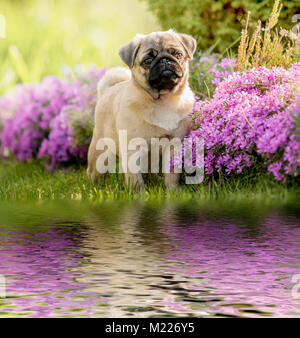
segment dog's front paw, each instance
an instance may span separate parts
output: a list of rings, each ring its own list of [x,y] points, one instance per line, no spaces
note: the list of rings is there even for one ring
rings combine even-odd
[[[169,191],[175,191],[175,192],[180,190],[180,186],[177,184],[173,184],[175,185],[166,185],[166,189]]]
[[[176,173],[166,173],[164,179],[166,187],[168,190],[172,190],[176,191],[180,189],[179,184],[180,174]]]
[[[90,167],[88,167],[86,171],[87,174],[90,179],[94,182],[96,177],[96,176],[93,170],[92,171]]]
[[[144,189],[144,182],[141,174],[126,174],[125,176],[126,184],[129,188],[137,192],[142,192]]]

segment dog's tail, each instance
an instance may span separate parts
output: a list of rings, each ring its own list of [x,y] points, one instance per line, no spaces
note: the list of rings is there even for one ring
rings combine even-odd
[[[106,90],[111,87],[120,82],[122,82],[130,79],[131,78],[131,74],[130,70],[124,67],[113,67],[106,71],[105,75],[99,80],[97,87],[97,96],[99,99],[100,95],[103,95]]]

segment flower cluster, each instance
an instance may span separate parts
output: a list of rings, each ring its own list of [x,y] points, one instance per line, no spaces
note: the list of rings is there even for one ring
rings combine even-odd
[[[300,162],[299,155],[300,151],[299,128],[296,123],[300,115],[300,95],[296,93],[300,83],[300,63],[296,63],[288,70],[278,67],[270,69],[264,68],[255,68],[241,73],[237,72],[230,75],[218,85],[211,101],[195,101],[194,110],[193,129],[189,135],[194,141],[196,137],[203,137],[205,148],[205,156],[204,165],[206,174],[224,171],[227,175],[233,172],[241,173],[244,168],[252,166],[259,161],[278,180],[285,180],[288,175],[296,176],[299,174]],[[182,160],[181,156],[177,156],[174,163],[179,165]]]
[[[96,86],[98,81],[104,73],[106,69],[92,69],[84,73],[76,74],[65,80],[54,77],[47,77],[40,83],[19,85],[14,92],[4,95],[0,101],[0,109],[1,133],[0,138],[2,150],[6,150],[11,154],[15,154],[19,160],[25,161],[35,157],[47,159],[52,169],[59,163],[85,158],[91,135],[93,120],[93,114],[96,97]]]
[[[209,73],[213,74],[212,84],[216,86],[218,86],[220,82],[233,72],[236,63],[236,59],[224,58],[218,62],[213,65],[211,69],[208,70],[208,74]]]
[[[190,81],[191,85],[197,96],[204,98],[212,96],[215,89],[218,84],[229,75],[234,72],[234,70],[236,63],[236,59],[232,58],[221,58],[219,54],[213,54],[207,55],[198,53],[192,62],[191,67]]]

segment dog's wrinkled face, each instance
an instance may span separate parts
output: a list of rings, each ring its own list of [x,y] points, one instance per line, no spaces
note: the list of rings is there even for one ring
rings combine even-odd
[[[196,42],[194,38],[185,34],[180,34],[173,31],[157,32],[146,35],[138,35],[130,42],[120,49],[120,55],[123,60],[131,69],[133,77],[137,83],[155,99],[159,98],[161,94],[165,94],[171,92],[178,93],[184,86],[188,77],[188,60],[191,59],[196,48]]]

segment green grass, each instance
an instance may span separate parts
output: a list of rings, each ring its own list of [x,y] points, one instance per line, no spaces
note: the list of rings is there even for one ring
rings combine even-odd
[[[147,201],[196,201],[200,202],[219,201],[260,201],[272,203],[274,201],[285,201],[291,198],[295,198],[299,192],[299,185],[296,181],[289,184],[284,184],[277,182],[267,174],[258,175],[254,173],[238,177],[225,178],[217,181],[210,179],[210,181],[199,185],[181,185],[178,191],[167,191],[160,177],[156,175],[153,179],[146,178],[146,187],[143,192],[137,193],[127,188],[122,174],[111,174],[103,181],[93,184],[87,176],[85,167],[75,168],[57,169],[53,173],[46,169],[41,163],[34,161],[27,163],[10,162],[0,164],[0,200],[55,200],[59,199],[89,201],[128,201],[137,199]]]
[[[15,83],[39,81],[46,75],[62,75],[62,69],[67,66],[73,69],[77,65],[87,65],[92,63],[100,67],[108,67],[122,64],[118,54],[119,48],[134,37],[138,33],[148,33],[159,28],[153,15],[147,11],[146,4],[138,0],[115,0],[111,1],[95,0],[24,0],[20,1],[14,0],[0,0],[0,14],[5,17],[6,25],[6,38],[0,38],[0,95],[12,89]]]
[[[6,18],[6,39],[0,39],[0,94],[11,90],[16,83],[39,81],[46,75],[61,75],[64,65],[74,68],[78,64],[86,65],[93,63],[100,67],[108,67],[122,63],[118,55],[119,48],[137,33],[146,33],[160,29],[153,16],[146,9],[146,4],[137,0],[115,0],[111,1],[89,0],[22,0],[1,0],[0,13]],[[175,201],[181,200],[190,202],[225,201],[229,203],[236,201],[273,203],[277,201],[284,202],[296,195],[300,184],[293,181],[291,185],[275,182],[269,175],[252,173],[238,177],[223,178],[217,181],[211,180],[207,183],[194,186],[182,186],[178,192],[167,191],[159,178],[149,179],[144,192],[138,194],[125,187],[123,175],[111,175],[103,182],[94,185],[88,178],[83,167],[57,170],[53,173],[46,170],[42,164],[36,161],[26,163],[0,162],[0,201],[23,200],[68,200],[91,201],[140,200],[158,202],[168,200]]]

